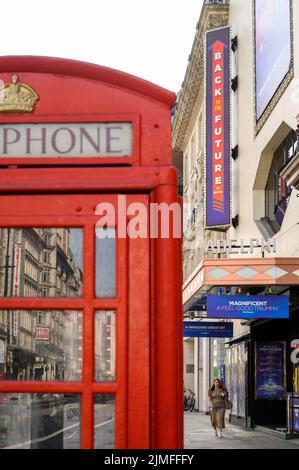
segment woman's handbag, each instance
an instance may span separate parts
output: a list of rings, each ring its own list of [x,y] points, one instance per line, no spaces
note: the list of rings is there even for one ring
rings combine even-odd
[[[231,401],[226,397],[224,401],[225,401],[225,409],[230,410],[232,409],[233,405]]]

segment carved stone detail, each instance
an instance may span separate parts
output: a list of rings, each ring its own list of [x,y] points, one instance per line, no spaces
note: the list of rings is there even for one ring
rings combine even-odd
[[[192,120],[193,113],[196,103],[204,99],[204,44],[205,32],[210,29],[227,26],[229,18],[228,15],[228,4],[206,4],[203,8],[200,22],[197,29],[182,88],[178,95],[178,103],[173,125],[173,140],[172,138],[173,149],[182,151],[184,142],[188,128]]]

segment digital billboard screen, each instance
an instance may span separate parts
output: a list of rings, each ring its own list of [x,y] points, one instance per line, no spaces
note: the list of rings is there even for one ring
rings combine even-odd
[[[290,69],[292,61],[291,30],[291,2],[288,0],[255,0],[255,53],[256,85],[256,119],[259,120],[264,112],[281,83]]]
[[[255,344],[256,379],[256,399],[275,400],[281,400],[285,398],[285,385],[286,387],[285,378],[285,342],[279,341],[257,341]]]

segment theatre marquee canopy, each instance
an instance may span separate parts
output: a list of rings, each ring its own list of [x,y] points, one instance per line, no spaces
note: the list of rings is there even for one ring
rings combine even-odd
[[[213,287],[217,286],[221,287],[238,286],[262,286],[299,285],[299,258],[244,258],[208,259],[204,260],[186,281],[183,286],[183,303],[186,309],[189,304],[192,311],[192,303],[203,296]]]

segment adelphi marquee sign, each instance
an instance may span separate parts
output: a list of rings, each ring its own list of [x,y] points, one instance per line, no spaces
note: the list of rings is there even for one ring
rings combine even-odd
[[[241,240],[220,240],[216,241],[208,240],[205,249],[205,255],[212,254],[217,255],[224,254],[228,255],[237,254],[253,254],[259,252],[262,254],[267,253],[276,253],[277,250],[276,245],[276,240],[271,238],[267,239],[250,238],[249,240],[239,239]]]

